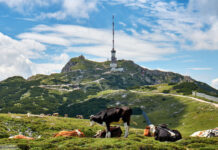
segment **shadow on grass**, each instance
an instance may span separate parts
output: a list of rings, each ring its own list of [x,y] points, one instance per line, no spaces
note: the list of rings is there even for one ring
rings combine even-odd
[[[177,98],[170,96],[166,96],[157,95],[153,96],[147,96],[143,98],[143,99],[136,103],[133,104],[140,107],[146,112],[146,113],[150,120],[152,124],[156,125],[161,124],[168,124],[168,127],[171,128],[175,128],[180,125],[181,125],[181,122],[180,121],[183,116],[185,112],[186,105],[182,103]],[[144,128],[147,124],[144,117],[141,115],[137,115],[139,116],[133,116],[133,120],[138,123],[137,124],[132,126],[139,128]]]

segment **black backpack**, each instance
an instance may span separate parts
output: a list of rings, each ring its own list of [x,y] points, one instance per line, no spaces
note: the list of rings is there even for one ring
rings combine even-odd
[[[164,141],[172,141],[172,142],[182,139],[182,137],[181,133],[177,130],[172,130],[166,127],[168,126],[165,125],[160,125],[156,127],[156,130],[154,134],[155,140]]]

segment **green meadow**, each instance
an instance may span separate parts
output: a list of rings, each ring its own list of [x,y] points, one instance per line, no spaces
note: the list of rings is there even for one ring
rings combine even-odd
[[[145,150],[149,149],[151,150],[155,149],[162,150],[169,150],[174,149],[178,150],[193,149],[205,149],[216,150],[218,145],[218,138],[189,138],[188,136],[184,136],[182,140],[175,142],[163,142],[155,141],[153,137],[143,137],[143,129],[130,128],[130,133],[128,138],[123,138],[97,139],[93,137],[97,130],[103,129],[101,126],[97,125],[93,127],[89,127],[89,120],[84,119],[80,119],[59,117],[55,117],[47,116],[42,118],[36,117],[27,117],[27,115],[15,114],[0,114],[1,121],[0,132],[0,147],[14,146],[18,149],[26,150],[29,149],[33,150],[50,149],[89,149],[138,149]],[[79,129],[84,133],[86,137],[62,137],[54,138],[53,135],[58,132],[62,130],[72,130],[74,129]],[[31,133],[35,140],[9,139],[8,140],[8,136],[12,134],[18,134],[18,132],[22,132],[23,134],[27,136]],[[10,131],[7,130],[10,129]]]
[[[124,90],[109,90],[98,93],[97,95],[91,96],[84,101],[73,105],[69,109],[76,110],[78,114],[81,114],[85,109],[87,113],[83,115],[88,117],[88,115],[106,107],[110,107],[115,106],[118,101],[122,105],[128,105],[133,108],[134,116],[132,114],[130,132],[128,138],[122,138],[99,139],[93,138],[97,131],[105,129],[101,126],[97,125],[93,127],[89,127],[89,119],[84,119],[68,118],[60,117],[46,116],[42,118],[36,117],[29,117],[25,114],[0,114],[0,147],[14,146],[18,149],[28,150],[53,149],[88,149],[86,150],[95,149],[121,149],[160,150],[170,150],[174,149],[179,150],[193,149],[216,150],[218,147],[218,138],[190,138],[189,135],[196,131],[201,130],[209,129],[217,127],[218,117],[218,109],[212,105],[192,100],[188,98],[180,98],[172,96],[166,96],[151,94],[135,93]],[[161,123],[167,123],[171,129],[177,129],[182,133],[183,139],[176,142],[163,142],[155,141],[153,137],[144,137],[143,133],[146,123],[138,108],[142,108],[147,114],[153,124],[157,125]],[[72,130],[74,129],[80,129],[85,135],[85,137],[62,137],[54,138],[53,135],[58,132],[64,130]],[[35,137],[35,140],[8,139],[9,136],[18,134],[20,133],[27,136]],[[125,128],[121,125],[123,132]]]

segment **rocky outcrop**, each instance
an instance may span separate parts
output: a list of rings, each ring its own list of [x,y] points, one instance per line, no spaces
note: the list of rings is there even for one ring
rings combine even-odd
[[[67,73],[72,71],[72,67],[79,63],[81,63],[81,61],[85,61],[85,58],[82,54],[81,56],[74,58],[70,59],[66,65],[62,68],[61,73]]]
[[[78,63],[70,60],[66,65],[62,68],[61,73],[67,73],[72,71],[71,67],[77,64]]]

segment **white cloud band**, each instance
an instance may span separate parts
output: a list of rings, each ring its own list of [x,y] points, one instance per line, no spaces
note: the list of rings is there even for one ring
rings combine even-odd
[[[218,78],[217,78],[213,80],[212,81],[211,86],[217,89],[218,89]]]

